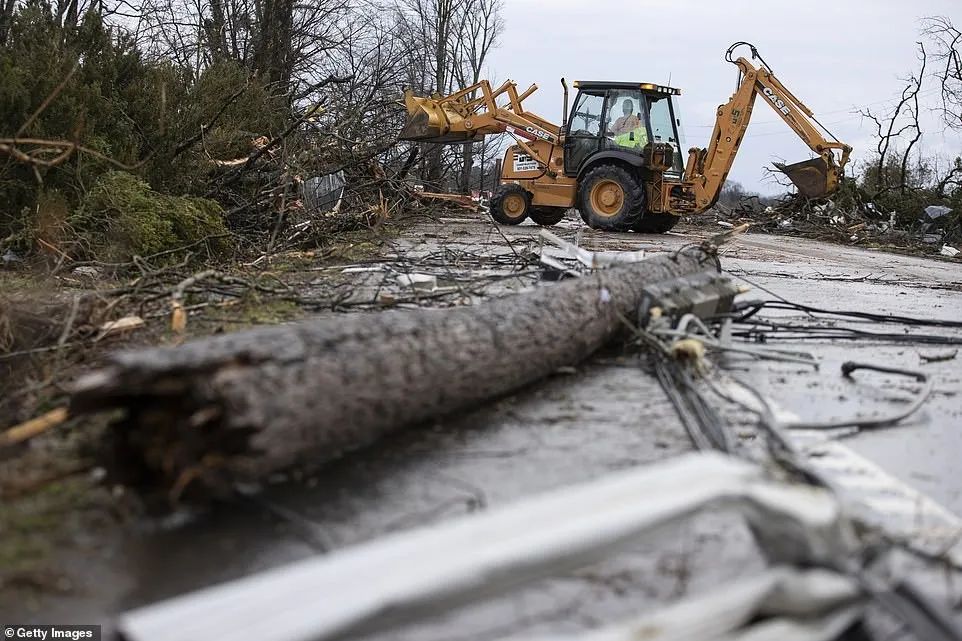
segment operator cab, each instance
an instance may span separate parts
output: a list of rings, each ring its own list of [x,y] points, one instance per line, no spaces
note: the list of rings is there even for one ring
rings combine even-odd
[[[680,119],[672,98],[681,94],[679,89],[648,83],[589,81],[578,81],[573,84],[579,91],[568,119],[565,143],[565,174],[573,176],[579,174],[587,162],[597,154],[603,153],[607,156],[624,156],[633,164],[640,166],[642,151],[649,142],[670,144],[674,149],[674,164],[666,174],[680,177],[684,169],[681,151]]]

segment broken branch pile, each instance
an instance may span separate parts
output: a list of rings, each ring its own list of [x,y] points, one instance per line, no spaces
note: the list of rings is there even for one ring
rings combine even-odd
[[[429,419],[513,390],[581,360],[612,339],[626,318],[635,318],[646,285],[716,267],[715,259],[703,250],[693,248],[674,255],[658,257],[472,307],[429,311],[399,311],[324,319],[198,340],[178,348],[161,348],[120,353],[110,358],[107,367],[79,380],[71,400],[71,414],[123,407],[127,418],[115,425],[118,472],[127,482],[163,489],[176,499],[187,489],[200,496],[229,491],[237,481],[256,481],[289,466],[320,464],[400,427]]]

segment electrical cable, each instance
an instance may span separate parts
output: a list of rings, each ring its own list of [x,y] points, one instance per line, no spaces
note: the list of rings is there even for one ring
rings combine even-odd
[[[818,340],[866,340],[882,342],[952,345],[962,344],[962,336],[885,332],[878,332],[855,328],[807,324],[755,318],[761,310],[795,311],[802,312],[816,320],[827,320],[819,317],[834,317],[873,323],[906,325],[912,327],[929,327],[962,328],[962,322],[945,319],[936,319],[843,310],[833,310],[795,303],[782,299],[781,300],[749,301],[735,304],[731,313],[714,318],[715,322],[725,319],[731,320],[736,327],[732,330],[732,336],[756,342]]]
[[[733,330],[732,336],[746,339],[754,342],[765,343],[776,341],[831,340],[864,340],[880,342],[939,345],[962,345],[962,337],[921,334],[900,334],[873,332],[851,328],[830,328],[815,326],[778,325],[763,323],[763,328]]]
[[[851,373],[858,370],[868,370],[912,377],[924,385],[909,406],[888,416],[844,419],[820,422],[816,421],[795,421],[784,424],[788,429],[811,429],[815,430],[832,429],[851,427],[859,429],[866,429],[884,427],[894,425],[916,412],[930,396],[933,388],[933,382],[927,375],[919,372],[901,369],[848,361],[842,364],[841,369],[843,377],[851,378]]]
[[[675,409],[694,446],[699,450],[714,449],[727,453],[734,452],[734,440],[724,420],[712,407],[698,390],[692,378],[674,358],[669,349],[659,337],[622,319],[639,341],[650,348],[655,359],[654,370],[657,380]]]
[[[840,492],[834,483],[803,458],[787,435],[789,429],[872,428],[895,424],[918,410],[931,394],[933,382],[924,373],[897,368],[846,361],[841,368],[842,375],[850,378],[853,371],[868,370],[911,377],[925,385],[908,406],[888,416],[867,418],[856,418],[825,422],[779,421],[768,399],[752,385],[733,377],[733,381],[758,401],[755,407],[721,391],[709,380],[709,386],[716,394],[756,414],[759,426],[765,434],[765,443],[770,456],[781,468],[801,481],[824,489],[839,497]],[[859,556],[835,560],[839,570],[855,578],[863,588],[865,594],[904,625],[918,639],[928,641],[961,641],[962,636],[949,613],[939,607],[908,582],[883,580],[866,563],[872,559]],[[687,319],[676,331],[668,327],[654,328],[657,333],[635,328],[636,334],[642,342],[653,348],[657,359],[655,369],[659,382],[674,405],[696,447],[702,448],[712,441],[715,427],[713,421],[703,422],[707,415],[718,417],[717,413],[693,387],[691,379],[680,364],[670,359],[671,352],[665,341],[694,324],[700,332],[708,329],[703,322]],[[937,325],[943,321],[886,316],[854,312],[840,312],[835,315],[871,320],[882,319],[886,322]],[[795,304],[784,301],[785,309],[795,309],[812,313],[833,313],[828,311]],[[759,312],[764,303],[741,307],[749,311],[740,318],[747,320]],[[786,330],[797,332],[798,327],[782,325],[776,331],[780,333]],[[857,337],[879,337],[877,333],[858,331]],[[719,420],[720,433],[729,434],[728,426]],[[811,327],[807,329],[824,333],[824,327]],[[918,336],[900,336],[918,343]],[[949,337],[929,337],[944,340],[954,340]],[[958,326],[952,321],[946,321],[949,327]],[[699,403],[705,410],[699,412]],[[760,320],[757,325],[768,323]]]
[[[747,301],[733,305],[733,313],[747,309],[747,313],[737,320],[742,321],[752,317],[763,309],[770,309],[802,311],[811,314],[817,314],[855,318],[880,322],[911,325],[962,328],[962,321],[956,321],[893,315],[887,315],[865,312],[838,310],[833,310],[794,303],[783,298],[779,300],[759,301]]]

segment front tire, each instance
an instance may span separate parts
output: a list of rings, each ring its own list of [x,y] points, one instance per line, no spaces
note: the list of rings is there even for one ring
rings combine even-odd
[[[579,190],[579,209],[584,220],[591,228],[612,231],[628,231],[641,221],[645,211],[645,191],[643,183],[635,176],[623,167],[616,165],[601,165],[588,171],[581,183]]]
[[[548,207],[533,207],[529,215],[532,221],[541,226],[553,226],[562,220],[565,216],[566,212],[566,208]]]
[[[507,183],[499,186],[491,198],[489,205],[489,210],[492,217],[496,222],[505,225],[518,225],[528,217],[532,210],[531,201],[531,194],[516,183]]]
[[[668,213],[663,213],[647,212],[637,224],[632,229],[637,232],[642,233],[656,234],[665,233],[673,228],[679,221],[681,217]]]

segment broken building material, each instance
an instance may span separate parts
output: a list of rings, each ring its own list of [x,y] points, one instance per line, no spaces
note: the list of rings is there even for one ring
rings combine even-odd
[[[744,515],[767,557],[779,565],[842,567],[857,549],[855,535],[834,496],[827,490],[772,480],[762,467],[717,454],[692,454],[656,465],[614,473],[587,483],[558,489],[502,507],[427,527],[395,534],[126,613],[118,622],[125,639],[136,641],[228,640],[244,636],[272,641],[293,641],[358,638],[444,613],[495,594],[585,566],[615,554],[665,525],[681,521],[706,508],[721,507]],[[807,594],[801,600],[813,609],[827,609],[860,597],[858,587],[844,583],[829,596]],[[798,594],[788,591],[782,594],[787,600]],[[752,600],[742,593],[741,606]]]
[[[400,311],[323,319],[198,340],[180,347],[124,352],[111,357],[106,367],[78,381],[70,403],[72,414],[121,407],[127,416],[115,429],[121,471],[136,472],[128,481],[145,483],[179,496],[185,488],[227,491],[238,481],[256,481],[292,465],[322,463],[398,427],[423,421],[516,389],[583,359],[610,340],[623,325],[624,318],[635,318],[647,284],[718,267],[715,259],[702,249],[690,248],[685,251],[603,271],[589,276],[476,306],[435,311]]]
[[[701,594],[689,597],[668,607],[591,631],[547,636],[525,636],[526,641],[636,641],[757,641],[761,639],[776,639],[780,641],[837,641],[848,637],[844,636],[862,616],[865,610],[864,599],[854,579],[823,569],[797,569],[780,566]],[[521,637],[513,636],[501,641],[521,641]]]

